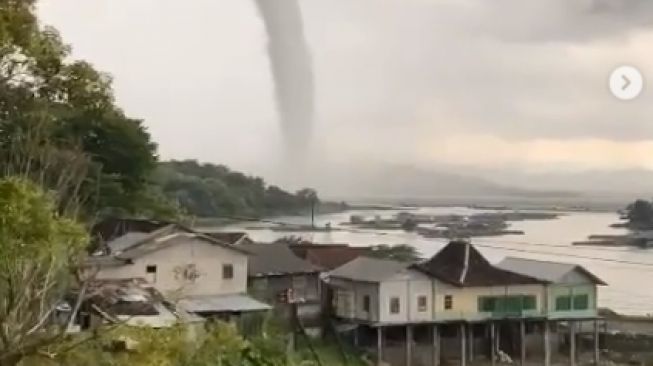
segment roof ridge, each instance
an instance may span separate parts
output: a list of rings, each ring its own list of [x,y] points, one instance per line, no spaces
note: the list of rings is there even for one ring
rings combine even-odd
[[[539,259],[529,258],[511,256],[507,256],[502,260],[513,259],[527,261],[544,263],[555,264],[560,264],[567,265],[578,266],[580,265],[576,263],[564,262],[560,262],[556,261]],[[497,262],[500,263],[502,262]]]

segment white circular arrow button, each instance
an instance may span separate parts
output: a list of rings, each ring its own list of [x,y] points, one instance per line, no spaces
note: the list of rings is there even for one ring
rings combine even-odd
[[[612,93],[616,98],[623,100],[631,100],[639,96],[643,88],[643,84],[644,84],[642,75],[638,69],[632,66],[618,66],[611,74],[609,80],[609,86]]]

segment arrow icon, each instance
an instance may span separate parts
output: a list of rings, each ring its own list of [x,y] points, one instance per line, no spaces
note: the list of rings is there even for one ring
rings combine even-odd
[[[622,100],[630,100],[636,98],[643,91],[644,81],[641,72],[635,67],[626,65],[622,65],[612,71],[609,78],[609,89],[616,98]]]
[[[625,75],[622,75],[622,80],[623,78],[624,83],[622,87],[622,91],[623,89],[624,91],[630,86],[631,82],[629,78]]]

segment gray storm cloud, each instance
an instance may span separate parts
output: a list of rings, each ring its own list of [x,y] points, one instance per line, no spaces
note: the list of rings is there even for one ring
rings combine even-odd
[[[314,79],[311,56],[304,32],[301,11],[297,0],[255,0],[266,29],[268,37],[268,49],[271,69],[274,81],[279,115],[286,152],[286,163],[302,163],[306,158],[309,152],[314,114]]]

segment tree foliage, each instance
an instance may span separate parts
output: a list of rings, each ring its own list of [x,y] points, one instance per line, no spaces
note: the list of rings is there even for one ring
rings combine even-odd
[[[114,329],[100,328],[89,341],[84,341],[89,335],[83,334],[56,345],[51,346],[43,350],[42,354],[32,357],[25,362],[25,366],[39,365],[46,366],[83,365],[110,366],[122,365],[137,366],[213,366],[217,365],[232,366],[277,366],[286,365],[284,350],[277,347],[268,348],[273,342],[266,342],[264,347],[257,341],[244,340],[232,325],[224,323],[209,324],[207,331],[199,331],[191,326],[178,325],[170,328],[155,329],[147,327],[135,327],[121,326]]]
[[[53,343],[61,334],[61,329],[51,327],[50,319],[53,313],[76,278],[73,270],[80,261],[85,247],[88,243],[87,236],[83,228],[72,220],[59,216],[56,212],[53,200],[35,185],[27,181],[9,178],[0,180],[0,365],[11,365],[17,363],[24,355],[32,353],[45,344]]]
[[[35,15],[34,1],[18,0],[1,0],[0,5],[0,163],[4,174],[27,176],[49,185],[60,183],[59,170],[51,166],[80,166],[79,182],[71,179],[69,189],[77,192],[71,196],[83,197],[81,202],[87,213],[106,210],[120,210],[130,213],[138,211],[145,203],[141,198],[149,187],[148,178],[156,165],[156,147],[140,120],[130,119],[115,105],[110,76],[96,70],[86,61],[69,61],[70,51],[54,28],[40,27]]]
[[[232,170],[223,165],[201,164],[193,160],[171,161],[159,164],[154,180],[168,199],[175,201],[186,213],[201,217],[242,216],[260,216],[281,213],[300,213],[310,211],[311,205],[320,201],[315,190],[305,188],[294,194],[285,191],[275,185],[267,185],[262,178],[249,176]]]
[[[638,199],[627,207],[627,217],[631,226],[647,228],[648,227],[653,227],[653,203],[642,199]]]
[[[415,247],[407,244],[391,245],[383,244],[371,246],[369,255],[376,258],[387,259],[403,262],[414,262],[418,261],[422,259],[420,254]]]

